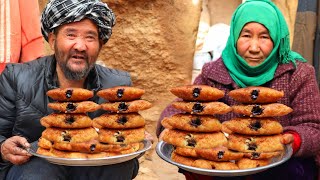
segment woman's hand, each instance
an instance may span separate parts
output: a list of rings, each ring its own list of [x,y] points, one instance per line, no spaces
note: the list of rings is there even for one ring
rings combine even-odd
[[[16,136],[12,136],[14,137],[9,138],[2,143],[1,146],[1,155],[3,160],[5,161],[9,161],[14,164],[17,165],[27,162],[32,155],[28,153],[25,149],[30,147],[30,145],[24,137]]]
[[[282,135],[281,143],[286,145],[287,144],[293,143],[294,139],[294,136],[293,135],[289,133],[286,133]]]

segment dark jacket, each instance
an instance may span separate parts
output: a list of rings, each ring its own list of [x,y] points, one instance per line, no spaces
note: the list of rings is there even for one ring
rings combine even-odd
[[[319,89],[317,85],[314,68],[307,63],[297,62],[297,68],[292,63],[279,65],[275,73],[273,80],[263,85],[264,86],[284,91],[285,96],[278,101],[278,102],[286,105],[292,108],[293,112],[285,116],[280,117],[276,117],[283,126],[285,131],[292,130],[297,132],[301,138],[301,144],[300,148],[294,156],[305,157],[315,156],[320,150],[320,145],[319,141],[320,133],[320,100]],[[237,104],[237,102],[227,95],[231,90],[239,88],[232,79],[221,59],[216,61],[207,63],[203,66],[201,74],[195,79],[194,84],[206,84],[215,87],[224,91],[226,95],[221,99],[219,100],[231,106]],[[175,109],[171,105],[162,112],[159,122],[158,121],[157,136],[161,132],[162,128],[160,121],[165,117],[181,112]],[[217,115],[218,119],[223,122],[239,115],[232,113],[228,113],[224,115]]]
[[[2,142],[8,138],[16,135],[25,137],[30,143],[38,140],[42,132],[45,128],[40,124],[40,119],[45,116],[53,112],[54,111],[46,107],[48,103],[54,101],[46,95],[46,91],[59,87],[57,80],[56,69],[56,61],[54,56],[48,56],[23,64],[9,64],[0,76],[0,142]],[[130,75],[126,72],[125,72],[103,67],[96,64],[89,74],[85,82],[86,89],[93,90],[95,93],[99,90],[116,86],[123,85],[132,86]],[[0,160],[0,174],[8,167],[10,167],[11,163],[7,163]],[[100,104],[106,101],[95,95],[91,100],[99,104]],[[92,118],[99,116],[103,113],[102,110],[87,114]]]

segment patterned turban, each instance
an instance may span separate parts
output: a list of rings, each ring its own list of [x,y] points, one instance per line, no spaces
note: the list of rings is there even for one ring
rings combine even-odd
[[[79,21],[85,18],[88,18],[95,22],[98,27],[99,31],[99,37],[105,44],[110,37],[112,33],[112,28],[115,24],[115,17],[113,11],[104,3],[99,0],[51,0],[45,7],[41,16],[41,31],[47,42],[48,40],[48,34],[54,30],[58,26],[69,23]]]

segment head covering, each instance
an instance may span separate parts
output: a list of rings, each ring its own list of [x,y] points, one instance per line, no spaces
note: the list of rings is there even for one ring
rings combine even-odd
[[[85,18],[89,18],[97,24],[99,31],[99,36],[103,43],[106,43],[110,37],[112,33],[112,28],[115,24],[115,17],[113,11],[104,3],[99,0],[51,0],[45,7],[41,16],[41,21],[42,25],[41,30],[44,37],[48,42],[48,34],[51,32],[57,27],[64,24],[80,21]]]
[[[273,79],[278,64],[292,63],[296,66],[296,59],[305,62],[307,61],[299,54],[290,50],[289,35],[289,30],[284,17],[281,12],[271,0],[248,0],[239,6],[234,13],[232,19],[230,29],[230,34],[225,48],[222,53],[222,59],[228,70],[231,77],[239,87],[256,86],[262,85]],[[242,29],[248,22],[256,22],[261,24],[268,29],[271,38],[273,42],[273,50],[265,60],[259,66],[249,66],[247,62],[237,53],[236,44]]]

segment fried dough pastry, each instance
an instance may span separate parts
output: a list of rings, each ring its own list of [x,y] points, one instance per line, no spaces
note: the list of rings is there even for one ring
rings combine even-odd
[[[121,101],[131,101],[136,100],[141,98],[141,97],[145,92],[145,90],[137,88],[138,87],[122,86],[116,86],[116,87],[105,89],[98,91],[97,94],[100,97],[109,100],[110,102]]]
[[[251,136],[243,135],[229,134],[228,139],[228,148],[232,150],[243,152],[267,152],[284,151],[284,146],[281,142],[282,138],[282,135],[262,136]]]
[[[219,146],[227,145],[227,140],[223,133],[222,132],[208,133],[193,133],[185,131],[166,129],[165,129],[163,133],[164,133],[162,137],[163,141],[178,147],[197,148],[213,148]]]
[[[48,156],[63,158],[78,159],[86,159],[101,158],[105,157],[118,155],[118,153],[108,152],[90,153],[75,152],[67,151],[61,151],[53,148],[49,149],[38,148],[37,153],[40,154]]]
[[[264,159],[256,160],[245,158],[241,158],[243,159],[238,160],[236,163],[239,168],[240,169],[244,169],[255,168],[268,165],[269,163],[270,165],[270,160],[268,159]]]
[[[283,128],[281,124],[275,119],[271,118],[256,118],[245,117],[241,118],[235,118],[228,121],[223,122],[222,125],[223,126],[222,131],[226,129],[226,128],[230,130],[230,131],[225,133],[231,134],[229,133],[236,133],[248,135],[268,135],[279,134],[283,132]]]
[[[118,114],[113,113],[111,114],[106,113],[98,117],[94,118],[93,121],[93,126],[99,129],[104,128],[119,129],[123,129],[134,128],[143,127],[145,124],[145,119],[138,113]]]
[[[238,105],[232,106],[233,111],[236,113],[252,117],[270,117],[283,116],[288,114],[292,112],[293,110],[293,109],[283,104],[279,103],[271,103],[273,104],[257,105],[259,104],[251,105]]]
[[[81,88],[56,88],[58,89],[54,89],[47,91],[47,95],[53,99],[53,100],[65,102],[66,101],[85,101],[93,97],[94,95],[93,91]]]
[[[111,129],[100,129],[99,132],[99,141],[103,143],[116,144],[128,144],[133,143],[140,142],[144,139],[145,135],[145,129],[143,126],[142,128],[132,129],[119,130]]]
[[[119,113],[126,113],[137,112],[142,110],[149,109],[152,105],[151,103],[145,100],[133,100],[135,101],[123,102],[109,102],[101,104],[102,109],[106,110],[107,111]]]
[[[98,134],[95,129],[90,127],[90,128],[76,129],[72,129],[52,128],[46,128],[42,133],[42,137],[52,142],[85,142],[89,141],[93,139],[97,139],[98,138]]]
[[[92,140],[87,142],[74,143],[64,142],[51,142],[48,140],[44,138],[40,138],[38,144],[38,146],[44,149],[49,149],[54,148],[58,150],[66,151],[81,152],[90,153],[107,152],[111,152],[116,153],[125,154],[137,151],[141,147],[140,143],[124,144],[107,144],[101,143],[96,140]]]
[[[225,170],[233,170],[238,169],[237,165],[235,163],[231,162],[218,162],[201,159],[186,157],[180,155],[174,152],[172,152],[171,157],[172,160],[178,163],[183,164],[189,166],[200,168],[208,169]]]
[[[40,121],[41,125],[47,128],[51,127],[66,128],[83,128],[92,127],[92,121],[90,117],[85,114],[71,114],[57,113],[53,113],[40,119]]]
[[[207,85],[187,85],[185,86],[181,86],[172,88],[170,91],[173,94],[178,97],[183,99],[185,101],[215,101],[223,97],[225,93],[224,92],[224,91],[218,89]]]
[[[90,101],[83,101],[81,102],[58,102],[48,103],[48,107],[54,110],[66,113],[83,113],[92,112],[96,111],[100,109],[100,105],[94,102]]]
[[[257,87],[251,86],[253,87],[249,87],[237,89],[233,90],[228,93],[229,96],[239,102],[244,103],[251,103],[249,104],[257,103],[261,104],[270,103],[274,103],[284,96],[284,92],[283,91],[279,91],[271,88],[266,87],[262,87],[256,86]]]
[[[225,114],[231,111],[232,109],[231,107],[224,103],[220,102],[189,102],[181,101],[177,101],[172,103],[172,106],[177,109],[193,114],[209,115],[218,114]]]
[[[231,151],[226,147],[222,146],[213,148],[205,149],[195,149],[196,152],[198,156],[204,159],[215,161],[224,161],[237,160],[243,157],[244,153]]]
[[[201,115],[181,114],[177,114],[170,117],[164,118],[162,122],[162,123],[167,124],[171,127],[173,127],[170,129],[176,129],[194,132],[213,132],[220,131],[221,129],[221,124],[219,120],[213,116],[205,115]],[[164,127],[166,126],[165,124]]]
[[[278,151],[274,152],[270,152],[262,153],[255,152],[249,153],[244,153],[244,157],[251,159],[270,159],[275,157],[282,156],[284,152]]]

